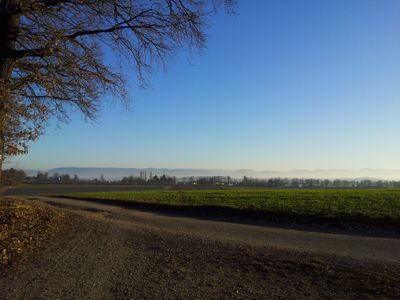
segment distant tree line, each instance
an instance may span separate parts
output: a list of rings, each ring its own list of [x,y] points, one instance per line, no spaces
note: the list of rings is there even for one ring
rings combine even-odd
[[[222,185],[233,186],[256,187],[279,188],[400,188],[400,181],[379,180],[363,179],[359,180],[337,179],[333,180],[325,179],[313,179],[295,178],[291,179],[287,178],[275,178],[265,179],[253,178],[245,176],[241,179],[236,179],[229,176],[212,176],[208,177],[185,177],[180,179],[177,183],[197,185]]]
[[[178,182],[177,181],[176,177],[172,176],[173,177],[163,174],[163,175],[159,177],[156,175],[148,179],[145,179],[141,177],[135,177],[132,175],[128,177],[123,177],[120,183],[125,184],[132,184],[143,185],[147,184],[154,185],[174,185]]]
[[[31,183],[78,183],[82,181],[79,178],[76,174],[71,177],[69,174],[62,174],[54,173],[54,174],[50,176],[47,172],[43,172],[39,171],[36,175],[36,176],[26,178],[25,181]]]
[[[26,173],[20,170],[10,169],[4,171],[3,185],[14,185],[23,181],[30,183],[82,183],[105,184],[144,185],[190,185],[213,186],[265,187],[266,188],[326,188],[400,188],[400,181],[363,179],[354,180],[346,179],[337,179],[331,180],[327,179],[281,178],[260,179],[245,176],[240,179],[227,176],[216,176],[188,177],[178,178],[164,174],[160,176],[156,175],[149,178],[144,178],[140,176],[128,176],[118,180],[108,180],[101,174],[99,178],[89,179],[81,179],[77,175],[61,174],[55,173],[50,176],[47,172],[38,172],[36,176],[30,177],[26,177]]]
[[[109,183],[118,184],[141,185],[173,185],[177,183],[176,177],[170,176],[164,174],[160,177],[156,175],[145,179],[141,177],[132,176],[124,177],[120,180],[109,180],[102,174],[97,178],[91,179],[87,179],[79,178],[77,174],[71,176],[68,174],[63,174],[55,173],[51,175],[47,172],[43,172],[39,171],[35,176],[29,177],[23,176],[24,181],[28,183],[82,183],[105,184],[111,184]]]
[[[190,176],[192,177],[186,177],[180,178],[178,182],[182,184],[186,184],[207,185],[237,185],[239,184],[241,180],[240,179],[236,179],[229,176],[210,176],[196,177]]]
[[[239,185],[244,186],[257,186],[275,188],[400,188],[400,181],[377,180],[365,179],[358,180],[340,179],[328,180],[330,179],[313,179],[295,178],[291,179],[285,178],[278,178],[262,179],[250,178],[245,176],[239,184]]]

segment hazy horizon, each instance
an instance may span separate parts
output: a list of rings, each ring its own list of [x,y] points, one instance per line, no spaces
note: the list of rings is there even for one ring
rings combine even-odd
[[[278,170],[309,169],[400,169],[398,128],[400,128],[400,41],[398,33],[400,26],[400,0],[378,1],[313,1],[291,1],[258,1],[256,10],[253,2],[241,1],[237,16],[218,15],[210,21],[211,25],[207,30],[209,40],[203,54],[192,53],[188,56],[183,51],[173,58],[167,73],[160,70],[151,76],[151,89],[141,91],[133,77],[129,81],[131,94],[134,101],[131,112],[125,112],[121,105],[105,104],[98,121],[93,124],[86,124],[78,113],[72,113],[71,123],[60,128],[52,124],[40,141],[32,143],[29,154],[15,158],[7,165],[25,169],[48,169],[59,166],[157,167]]]
[[[80,178],[87,179],[99,178],[102,174],[107,179],[119,179],[130,176],[140,176],[141,171],[147,171],[149,176],[151,171],[152,176],[157,175],[164,175],[174,176],[179,178],[186,177],[229,176],[235,178],[241,178],[244,176],[255,178],[303,178],[326,179],[353,179],[400,180],[400,170],[370,169],[361,169],[357,170],[345,169],[319,169],[309,170],[305,169],[289,170],[265,170],[243,169],[205,169],[187,168],[183,169],[179,168],[132,168],[126,167],[122,168],[104,167],[58,167],[53,169],[43,170],[25,170],[28,176],[35,176],[37,171],[47,172],[51,175],[56,174],[68,174],[71,176],[78,175]]]

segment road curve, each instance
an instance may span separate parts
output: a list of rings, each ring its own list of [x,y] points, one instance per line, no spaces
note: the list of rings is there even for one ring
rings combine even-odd
[[[15,299],[35,298],[42,299],[90,299],[219,298],[257,299],[264,298],[289,299],[336,298],[344,299],[379,293],[389,299],[400,295],[400,286],[391,286],[390,292],[385,286],[372,291],[363,287],[368,281],[379,282],[380,274],[387,274],[389,281],[400,273],[400,239],[384,237],[371,237],[295,230],[208,220],[140,211],[86,201],[57,198],[34,197],[35,201],[41,201],[64,210],[72,216],[72,229],[61,238],[52,242],[34,258],[21,265],[17,271],[7,272],[0,281],[0,298]]]
[[[133,223],[137,226],[143,226],[176,234],[183,235],[187,234],[201,238],[206,237],[213,240],[247,245],[262,246],[269,246],[321,253],[347,256],[359,259],[367,258],[385,261],[400,262],[400,239],[383,237],[372,237],[331,233],[326,233],[250,225],[227,222],[205,220],[188,217],[165,215],[158,213],[146,212],[121,208],[117,206],[99,204],[87,201],[54,198],[38,197],[41,201],[61,207],[72,209],[77,209],[89,211],[100,211],[112,214],[114,220],[122,220]]]

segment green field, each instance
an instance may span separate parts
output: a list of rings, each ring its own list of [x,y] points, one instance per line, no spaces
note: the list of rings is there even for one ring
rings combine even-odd
[[[400,223],[400,190],[388,189],[350,189],[344,190],[330,189],[306,190],[280,189],[238,189],[211,190],[184,190],[132,191],[126,192],[120,191],[80,193],[69,193],[61,195],[76,198],[119,200],[145,204],[159,204],[174,207],[210,207],[228,208],[232,210],[272,214],[277,215],[319,217],[331,219],[339,218],[357,220],[370,220]]]

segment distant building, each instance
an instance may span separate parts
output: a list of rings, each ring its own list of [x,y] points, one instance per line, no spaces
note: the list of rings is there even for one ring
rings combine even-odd
[[[144,180],[147,180],[147,175],[146,171],[140,171],[140,178]]]

